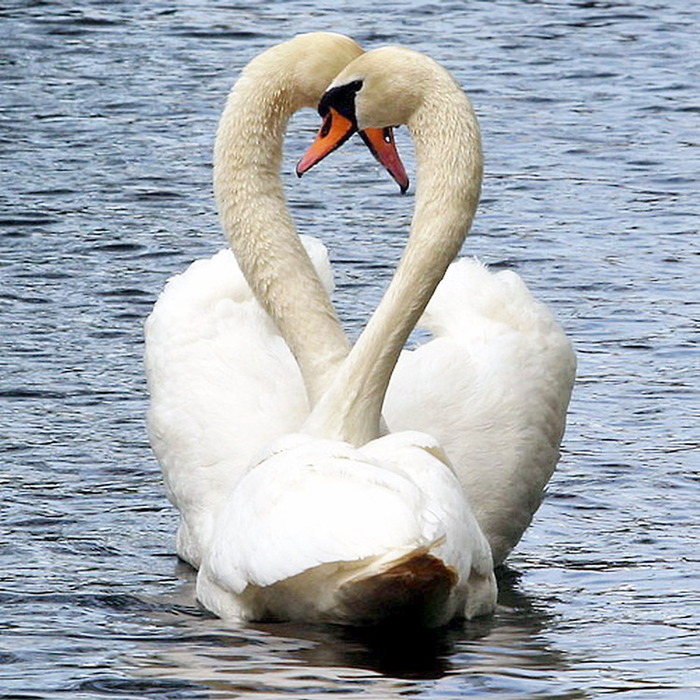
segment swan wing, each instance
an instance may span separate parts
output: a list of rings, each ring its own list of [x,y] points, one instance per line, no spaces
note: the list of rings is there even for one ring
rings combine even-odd
[[[556,465],[575,371],[575,357],[570,343],[546,306],[534,300],[521,278],[511,271],[491,272],[476,260],[462,259],[452,264],[421,319],[421,325],[433,332],[433,339],[412,351],[403,352],[392,378],[384,405],[384,416],[391,430],[420,430],[435,436],[445,450],[467,494],[482,529],[490,543],[496,565],[502,561],[519,540],[541,502],[543,491]]]
[[[183,518],[178,536],[178,553],[196,567],[222,498],[229,492],[260,448],[286,433],[296,431],[308,413],[307,398],[299,368],[281,335],[253,296],[230,250],[222,250],[211,258],[196,261],[184,272],[168,281],[145,325],[146,348],[145,359],[150,398],[148,417],[149,439],[162,469],[167,494]],[[329,291],[332,286],[332,277],[325,247],[318,241],[305,237],[304,243]]]

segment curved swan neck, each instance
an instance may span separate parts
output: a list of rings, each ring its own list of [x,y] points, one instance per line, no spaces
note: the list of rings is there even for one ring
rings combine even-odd
[[[414,141],[417,161],[416,205],[408,243],[393,279],[379,305],[338,374],[332,386],[313,411],[304,428],[312,433],[344,440],[359,446],[379,435],[382,405],[391,375],[403,346],[452,260],[456,257],[469,230],[479,201],[483,164],[478,123],[467,97],[446,73],[449,80],[440,82],[425,97],[423,103],[408,120],[408,126]]]
[[[345,36],[323,34],[327,56],[317,47],[299,46],[301,37],[276,47],[262,54],[248,64],[230,94],[219,124],[214,151],[214,190],[223,227],[239,265],[255,295],[277,326],[299,364],[312,406],[328,386],[335,371],[349,351],[349,345],[330,301],[299,238],[286,206],[280,172],[284,135],[289,118],[301,107],[314,105],[334,75],[362,50]]]

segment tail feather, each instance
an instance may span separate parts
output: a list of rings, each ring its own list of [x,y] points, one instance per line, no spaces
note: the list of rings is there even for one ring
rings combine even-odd
[[[424,551],[414,552],[385,570],[352,580],[344,584],[339,593],[339,606],[346,609],[355,624],[389,623],[396,621],[432,626],[442,622],[448,600],[458,580],[458,574],[438,558]]]

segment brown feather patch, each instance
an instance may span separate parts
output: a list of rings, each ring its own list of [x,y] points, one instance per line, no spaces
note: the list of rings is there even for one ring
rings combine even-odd
[[[351,581],[344,585],[341,594],[342,604],[357,624],[398,622],[412,624],[428,624],[442,609],[458,578],[456,572],[434,556],[424,552],[413,554],[382,572],[363,578]]]

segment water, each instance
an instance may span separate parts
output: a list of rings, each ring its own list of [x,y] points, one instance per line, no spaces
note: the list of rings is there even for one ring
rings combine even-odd
[[[3,466],[0,478],[0,688],[6,697],[49,698],[418,696],[585,697],[692,698],[700,688],[698,525],[698,319],[700,315],[697,181],[700,175],[697,29],[700,13],[694,3],[668,0],[652,2],[336,2],[331,10],[313,2],[129,2],[75,3],[6,1],[0,10],[0,233],[2,244],[0,399]],[[409,640],[303,625],[228,626],[202,612],[194,601],[192,573],[173,556],[176,515],[166,502],[145,435],[142,322],[167,277],[223,245],[210,193],[210,150],[224,96],[241,67],[261,49],[299,32],[316,29],[344,31],[368,47],[397,42],[425,51],[451,68],[472,97],[481,120],[487,161],[483,202],[464,252],[518,271],[554,309],[579,351],[579,370],[562,460],[540,513],[501,575],[500,607],[493,618]],[[336,301],[348,330],[356,336],[377,300],[403,245],[413,197],[402,197],[359,145],[346,148],[299,183],[291,175],[293,164],[311,138],[317,119],[312,112],[295,118],[288,143],[288,192],[300,229],[321,235],[330,245],[339,270]]]

